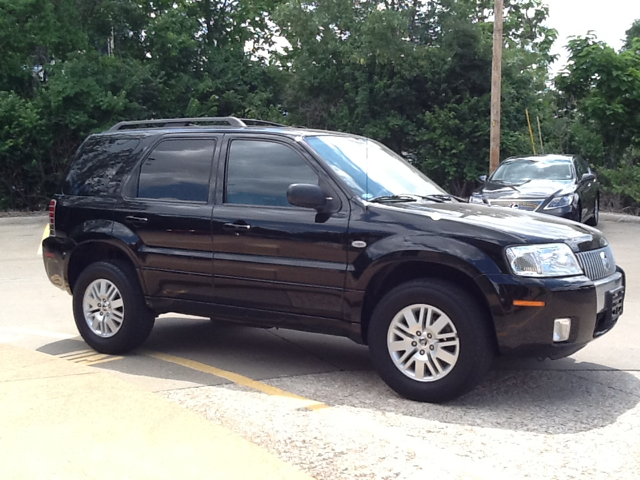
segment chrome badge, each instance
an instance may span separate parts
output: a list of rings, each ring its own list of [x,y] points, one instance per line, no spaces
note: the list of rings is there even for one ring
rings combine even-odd
[[[600,256],[604,267],[606,271],[609,271],[611,266],[610,261],[608,257],[605,252],[600,252]]]

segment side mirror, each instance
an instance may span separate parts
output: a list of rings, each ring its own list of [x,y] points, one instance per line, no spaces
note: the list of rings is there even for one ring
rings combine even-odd
[[[586,173],[582,175],[581,182],[588,182],[595,181],[595,175],[591,173]]]
[[[487,177],[487,175],[480,175],[478,178],[481,182],[486,183]]]
[[[291,184],[287,191],[287,199],[290,204],[301,207],[319,210],[325,207],[327,203],[327,196],[318,185],[308,184]]]

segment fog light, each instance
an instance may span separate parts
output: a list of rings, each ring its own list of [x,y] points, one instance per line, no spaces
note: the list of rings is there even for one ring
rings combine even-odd
[[[560,318],[554,320],[554,324],[553,339],[554,342],[563,342],[568,340],[570,335],[571,325],[571,318]]]

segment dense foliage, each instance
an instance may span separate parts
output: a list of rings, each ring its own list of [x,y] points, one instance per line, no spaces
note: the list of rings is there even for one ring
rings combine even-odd
[[[609,202],[613,202],[617,208],[632,207],[636,210],[640,200],[640,93],[640,22],[636,22],[628,32],[625,48],[618,52],[590,35],[569,42],[570,62],[566,71],[556,79],[559,95],[560,114],[568,120],[563,140],[563,148],[583,154],[594,163],[607,187]]]
[[[239,116],[360,133],[383,141],[454,193],[467,194],[478,176],[488,171],[491,56],[492,52],[492,0],[86,0],[0,0],[0,208],[42,208],[54,190],[70,157],[87,134],[105,129],[120,120],[185,116]],[[502,157],[532,152],[525,112],[529,108],[536,132],[539,117],[546,151],[585,153],[624,204],[640,201],[639,172],[640,109],[638,21],[629,31],[625,49],[618,53],[590,36],[570,42],[571,63],[555,84],[548,78],[554,32],[543,25],[549,11],[541,0],[506,0],[503,83]]]

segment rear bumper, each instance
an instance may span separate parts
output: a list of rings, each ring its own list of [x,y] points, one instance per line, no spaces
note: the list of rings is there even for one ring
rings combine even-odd
[[[506,356],[536,357],[543,358],[561,358],[573,354],[598,337],[606,333],[614,327],[622,311],[624,299],[625,278],[623,270],[619,268],[616,273],[600,281],[594,282],[583,276],[564,279],[522,279],[507,275],[499,275],[486,277],[496,286],[501,307],[500,312],[493,308],[495,326],[500,354]],[[554,322],[558,319],[570,319],[571,325],[569,337],[566,341],[553,342]],[[546,303],[544,307],[513,307],[513,300],[526,300]]]
[[[70,286],[68,280],[68,258],[74,243],[70,240],[51,236],[44,239],[42,243],[43,260],[46,273],[52,284],[59,288],[71,293]]]

